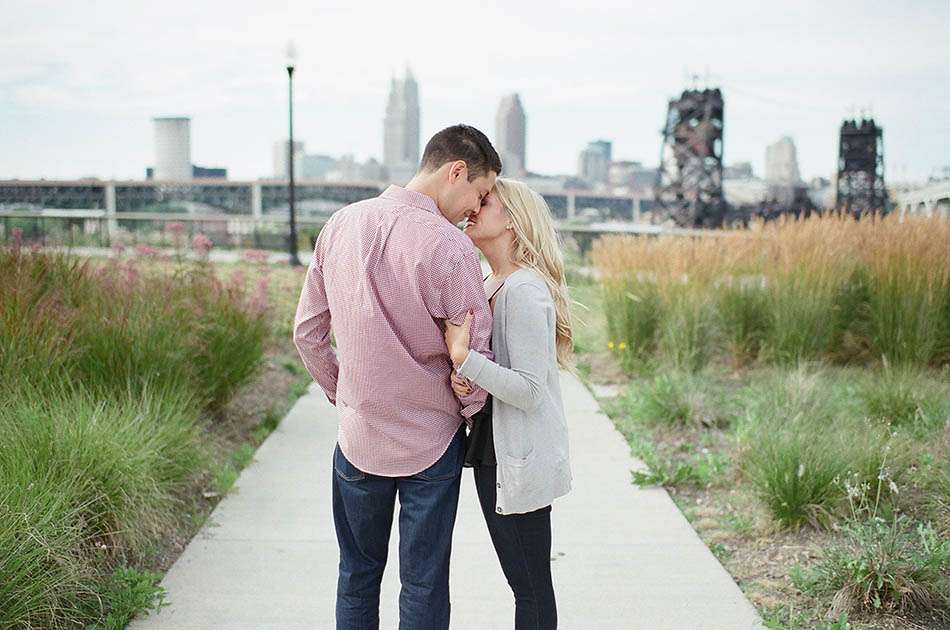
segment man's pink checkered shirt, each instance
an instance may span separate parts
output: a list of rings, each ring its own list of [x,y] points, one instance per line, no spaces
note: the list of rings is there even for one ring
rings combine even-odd
[[[384,476],[410,476],[428,468],[443,455],[465,416],[470,417],[484,405],[487,393],[479,388],[460,401],[449,386],[452,366],[444,341],[442,319],[461,325],[468,311],[474,312],[470,346],[490,358],[491,315],[482,284],[480,261],[469,238],[442,216],[433,199],[421,193],[390,185],[379,197],[355,203],[335,213],[320,233],[295,315],[294,342],[308,371],[337,408],[340,423],[338,441],[345,457],[363,472]],[[331,320],[337,352],[330,345]]]

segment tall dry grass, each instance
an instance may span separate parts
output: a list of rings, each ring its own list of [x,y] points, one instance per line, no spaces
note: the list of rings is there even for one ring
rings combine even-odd
[[[757,361],[786,364],[818,359],[855,364],[879,362],[920,366],[942,364],[950,358],[950,222],[937,217],[900,219],[896,216],[858,220],[836,216],[815,217],[804,220],[786,219],[752,226],[750,230],[700,238],[611,236],[595,241],[592,258],[603,279],[609,333],[617,348],[622,341],[628,368],[656,358],[682,368],[696,369],[718,354],[741,366]]]
[[[859,251],[868,276],[867,328],[866,333],[869,346],[875,354],[897,364],[929,364],[948,351],[947,317],[950,304],[950,222],[935,218],[909,220],[902,223],[894,221],[870,221],[861,226]]]

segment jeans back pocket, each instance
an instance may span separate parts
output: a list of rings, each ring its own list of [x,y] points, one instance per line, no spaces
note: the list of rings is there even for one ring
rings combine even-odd
[[[464,455],[464,428],[460,428],[456,433],[445,452],[436,462],[426,469],[412,476],[427,481],[443,481],[453,479],[461,473],[462,463]]]
[[[346,481],[359,481],[365,478],[366,474],[354,466],[344,455],[338,443],[334,452],[333,463],[336,474],[342,479]]]

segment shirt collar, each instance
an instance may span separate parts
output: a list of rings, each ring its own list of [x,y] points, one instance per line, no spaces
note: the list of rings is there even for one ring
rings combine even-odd
[[[390,185],[380,196],[391,200],[431,212],[437,214],[441,214],[435,202],[432,198],[425,194],[394,185]]]

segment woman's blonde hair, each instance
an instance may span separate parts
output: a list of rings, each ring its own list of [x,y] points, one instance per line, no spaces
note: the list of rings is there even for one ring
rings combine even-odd
[[[495,189],[510,218],[515,237],[513,259],[516,264],[534,270],[545,279],[554,302],[556,314],[556,346],[558,363],[562,367],[571,367],[573,344],[570,304],[561,245],[549,208],[542,196],[523,183],[515,180],[500,178],[496,182]]]

